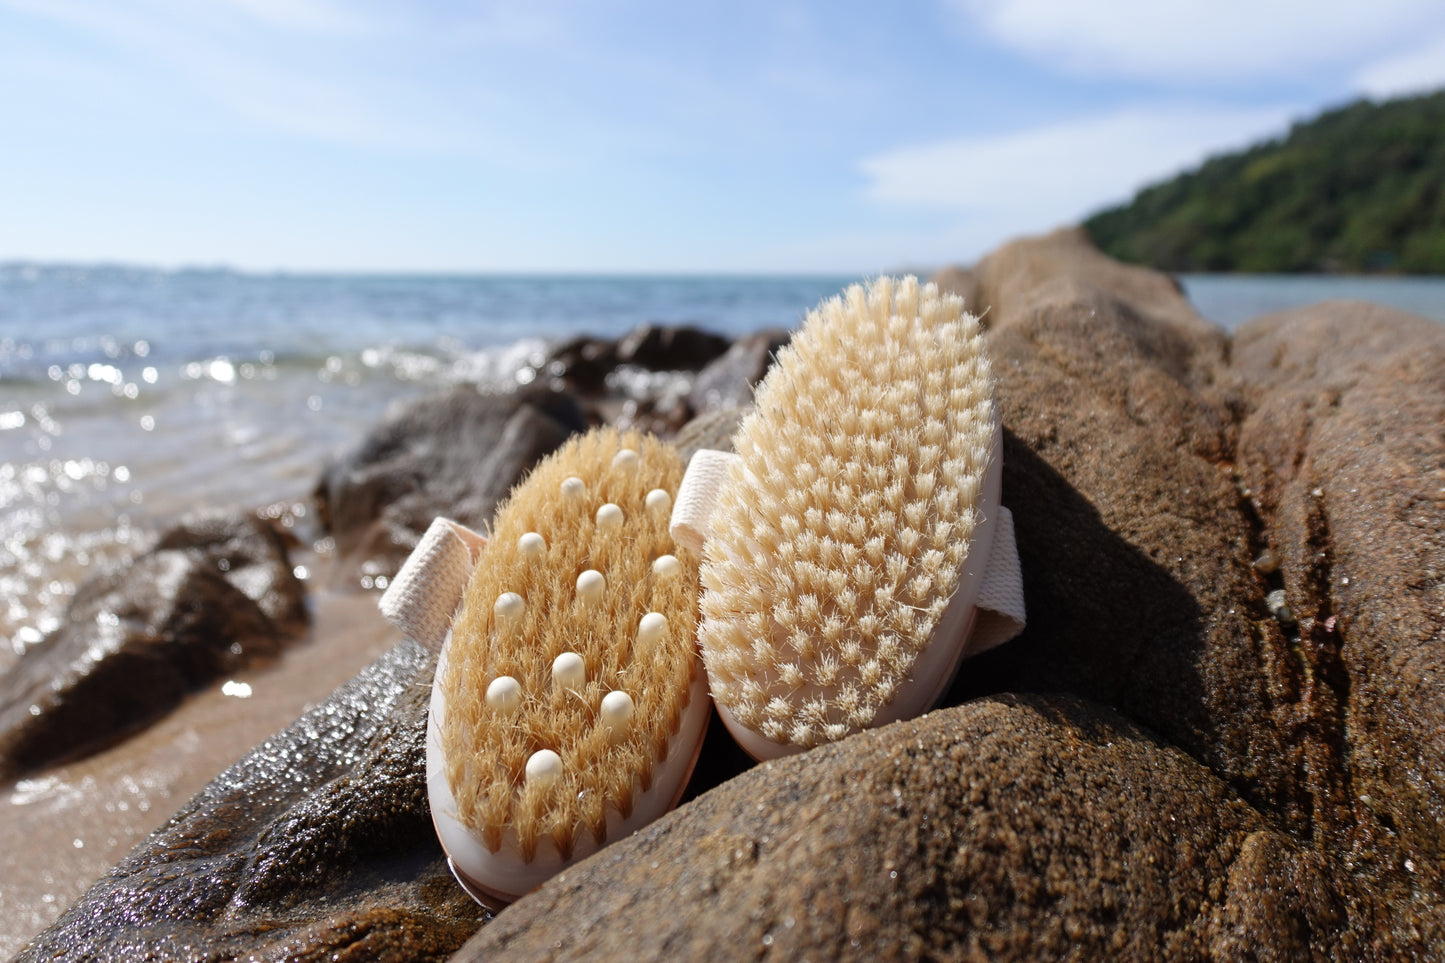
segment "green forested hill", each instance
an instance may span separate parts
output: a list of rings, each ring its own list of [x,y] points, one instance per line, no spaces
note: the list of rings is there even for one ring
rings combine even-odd
[[[1445,273],[1445,90],[1431,95],[1376,103],[1362,100],[1294,125],[1286,137],[1208,160],[1200,168],[1141,191],[1130,203],[1095,214],[1084,225],[1101,249],[1120,259],[1174,271],[1304,272],[1308,271]]]

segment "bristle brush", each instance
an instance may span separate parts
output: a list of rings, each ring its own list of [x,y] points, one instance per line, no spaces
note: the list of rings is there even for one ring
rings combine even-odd
[[[696,456],[684,489],[708,470],[717,475],[697,534],[703,551],[700,644],[718,711],[735,738],[757,759],[783,755],[928,710],[947,689],[969,644],[996,530],[1005,529],[1008,591],[1017,595],[1016,623],[990,646],[1022,627],[1022,602],[1010,522],[1000,504],[1001,433],[989,364],[983,353],[978,321],[953,296],[941,296],[933,286],[884,278],[826,301],[810,314],[756,392],[755,406],[734,435],[735,453],[710,470]],[[677,514],[698,513],[681,502],[694,500],[684,491]],[[675,515],[674,534],[689,527]]]
[[[566,866],[660,816],[677,802],[695,763],[711,706],[695,645],[697,560],[668,536],[668,519],[683,469],[676,452],[651,437],[601,428],[571,441],[537,466],[497,512],[486,549],[481,552],[439,658],[427,729],[427,777],[435,828],[459,880],[476,898],[495,906],[511,902]]]

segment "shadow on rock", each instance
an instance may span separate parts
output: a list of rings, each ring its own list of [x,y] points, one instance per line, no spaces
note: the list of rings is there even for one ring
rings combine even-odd
[[[1089,501],[1043,459],[1006,430],[1004,450],[1004,501],[1013,512],[1028,609],[1028,627],[1015,641],[965,662],[945,700],[949,705],[1001,691],[1067,692],[1108,705],[1167,730],[1166,720],[1180,720],[1208,735],[1209,718],[1198,667],[1204,648],[1202,610],[1192,592],[1165,569],[1112,530]]]

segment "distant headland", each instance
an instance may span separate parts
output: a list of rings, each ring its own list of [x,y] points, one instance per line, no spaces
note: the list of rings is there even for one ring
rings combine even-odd
[[[1175,272],[1366,273],[1445,274],[1445,92],[1380,102],[1361,100],[1295,124],[1285,136],[1207,160],[1196,169],[1142,190],[1128,203],[1096,213],[1083,223],[1102,250],[1119,259]]]

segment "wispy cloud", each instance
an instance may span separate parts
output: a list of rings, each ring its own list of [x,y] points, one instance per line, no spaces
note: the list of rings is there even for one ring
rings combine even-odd
[[[1267,0],[1091,0],[943,0],[1002,45],[1065,71],[1179,82],[1236,82],[1242,79],[1285,76],[1303,68],[1358,62],[1409,41],[1421,27],[1445,26],[1445,8],[1436,0]]]
[[[295,31],[328,34],[346,34],[372,31],[376,24],[359,12],[355,5],[344,7],[325,0],[216,0],[211,6],[222,9],[229,8],[256,21],[274,27]]]
[[[355,68],[358,53],[380,45],[382,23],[323,0],[224,0],[206,5],[167,0],[145,0],[127,5],[93,0],[0,0],[1,5],[61,24],[104,45],[115,59],[135,65],[128,77],[143,73],[160,74],[162,81],[210,100],[220,109],[263,130],[337,144],[410,152],[474,149],[482,142],[473,134],[461,137],[462,126],[433,100],[380,72],[373,76]]]
[[[1434,38],[1401,54],[1384,58],[1366,67],[1355,76],[1356,86],[1363,92],[1376,97],[1388,97],[1420,93],[1445,87],[1445,28]]]
[[[1122,200],[1141,187],[1197,163],[1213,152],[1239,147],[1283,132],[1294,111],[1281,107],[1239,110],[1185,105],[1140,107],[1023,130],[951,139],[894,150],[864,159],[860,165],[868,180],[867,195],[879,205],[945,212],[953,222],[944,232],[956,242],[975,246],[994,243],[1011,234],[1041,230],[1076,220],[1111,201]]]

